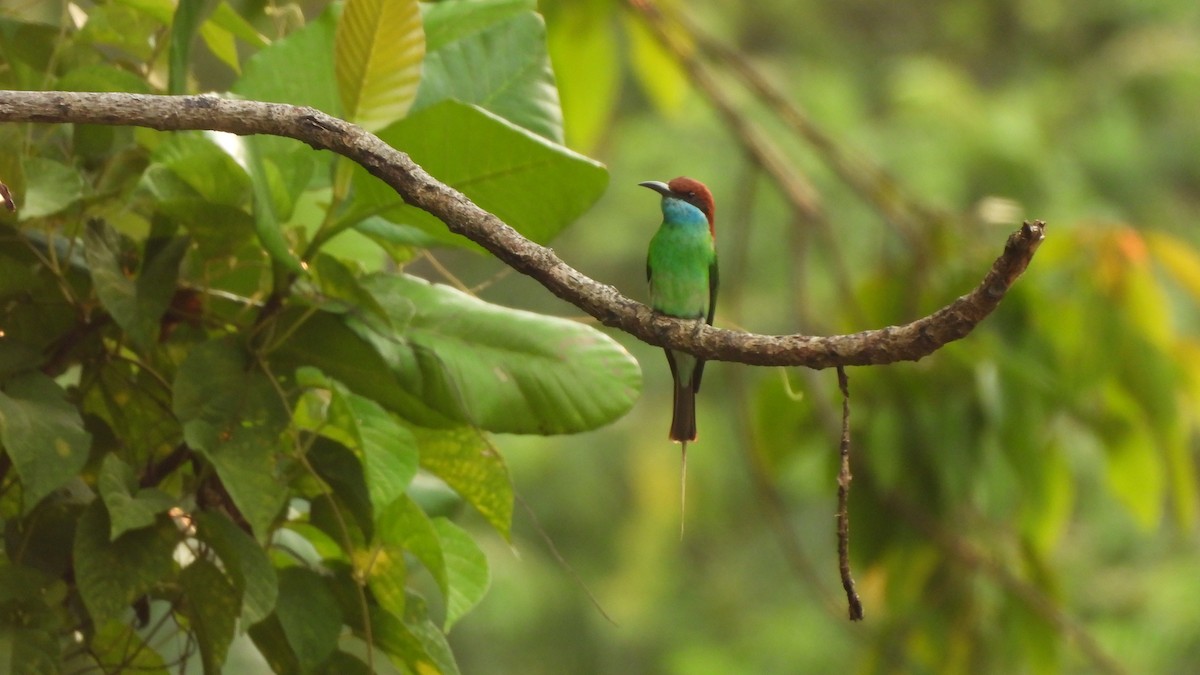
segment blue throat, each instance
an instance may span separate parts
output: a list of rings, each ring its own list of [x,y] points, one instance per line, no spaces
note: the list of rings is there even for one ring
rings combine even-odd
[[[708,226],[708,220],[702,211],[690,203],[674,197],[663,197],[662,202],[662,212],[666,223],[677,225],[699,225]]]

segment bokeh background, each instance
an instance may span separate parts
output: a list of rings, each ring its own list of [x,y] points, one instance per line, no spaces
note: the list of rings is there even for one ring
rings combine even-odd
[[[687,533],[679,541],[679,448],[668,442],[670,377],[659,351],[617,334],[644,366],[645,394],[633,413],[607,429],[569,438],[499,439],[522,499],[512,546],[490,538],[494,585],[481,607],[450,634],[464,671],[484,673],[1188,672],[1200,666],[1200,591],[1196,520],[1197,410],[1200,380],[1196,303],[1200,298],[1200,7],[1191,1],[738,2],[659,2],[543,1],[570,146],[607,163],[612,177],[606,197],[553,244],[560,256],[589,275],[644,300],[644,250],[660,219],[656,197],[635,183],[686,174],[708,183],[716,196],[722,285],[716,323],[757,332],[832,334],[907,322],[972,289],[1022,219],[1045,219],[1050,234],[1024,278],[975,333],[916,364],[851,369],[854,484],[850,495],[852,564],[867,613],[864,623],[849,623],[838,579],[834,522],[840,402],[834,373],[710,364],[699,406],[700,441],[690,449]],[[512,274],[483,292],[489,299],[571,316],[579,313]],[[491,260],[451,259],[455,273],[478,282],[500,270]],[[792,108],[785,114],[748,83],[738,66],[751,67]],[[773,175],[746,143],[758,139],[785,167]]]
[[[489,675],[871,673],[1184,673],[1200,671],[1200,540],[1197,536],[1200,380],[1200,4],[1193,0],[697,0],[542,0],[569,146],[608,165],[611,181],[603,199],[551,244],[568,264],[643,301],[645,249],[660,220],[657,197],[636,183],[688,175],[706,182],[715,194],[722,282],[716,324],[761,333],[838,334],[903,323],[930,313],[975,287],[1022,219],[1045,219],[1049,237],[997,311],[971,335],[916,363],[849,369],[852,415],[851,561],[867,618],[850,623],[838,578],[835,522],[841,401],[834,373],[709,363],[699,404],[700,441],[689,448],[686,534],[680,539],[679,447],[667,441],[671,380],[660,350],[613,332],[643,366],[645,394],[631,413],[606,429],[568,437],[496,437],[520,496],[511,544],[464,509],[461,518],[487,550],[493,573],[491,592],[448,636],[463,672]],[[445,269],[489,301],[589,321],[578,311],[483,254],[440,250],[405,269],[444,281]],[[282,36],[327,7],[324,1],[237,0],[229,5]],[[229,91],[237,74],[197,47],[194,91]],[[101,50],[149,50],[127,25],[95,23]],[[47,26],[62,20],[60,3],[0,0],[3,11],[47,12]],[[140,12],[171,11],[174,2],[126,0]],[[79,2],[85,13],[108,2]]]

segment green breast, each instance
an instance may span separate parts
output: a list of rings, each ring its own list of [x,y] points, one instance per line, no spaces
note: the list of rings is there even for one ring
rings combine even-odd
[[[683,318],[699,318],[707,315],[710,302],[709,272],[715,257],[715,252],[707,224],[676,224],[664,223],[652,240],[649,249],[648,264],[650,271],[650,294],[652,307],[662,313]]]

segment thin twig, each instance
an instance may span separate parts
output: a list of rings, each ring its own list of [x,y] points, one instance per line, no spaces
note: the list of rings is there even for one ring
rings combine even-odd
[[[838,385],[843,398],[842,415],[842,429],[840,445],[840,467],[838,479],[837,541],[839,569],[843,588],[846,594],[849,618],[853,621],[861,621],[863,617],[863,607],[856,591],[849,560],[849,524],[848,503],[850,486],[852,479],[850,468],[850,401],[848,379],[844,367],[837,366]]]
[[[607,612],[576,571],[561,554],[553,540],[546,531],[535,513],[526,501],[514,490],[514,498],[521,506],[528,516],[535,531],[542,540],[552,556],[568,574],[574,582],[584,593],[591,603],[604,619],[614,626],[620,626]]]

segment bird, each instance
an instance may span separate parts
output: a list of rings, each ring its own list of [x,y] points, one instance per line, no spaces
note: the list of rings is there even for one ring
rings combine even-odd
[[[681,176],[667,182],[647,181],[638,184],[661,194],[662,223],[650,242],[647,258],[647,274],[651,307],[661,314],[683,319],[703,320],[710,325],[713,321],[719,282],[715,236],[715,204],[710,190],[698,180]],[[699,391],[705,361],[683,351],[665,349],[674,384],[673,412],[669,438],[682,444],[681,485],[681,512],[684,506],[687,444],[696,440],[695,395]]]

